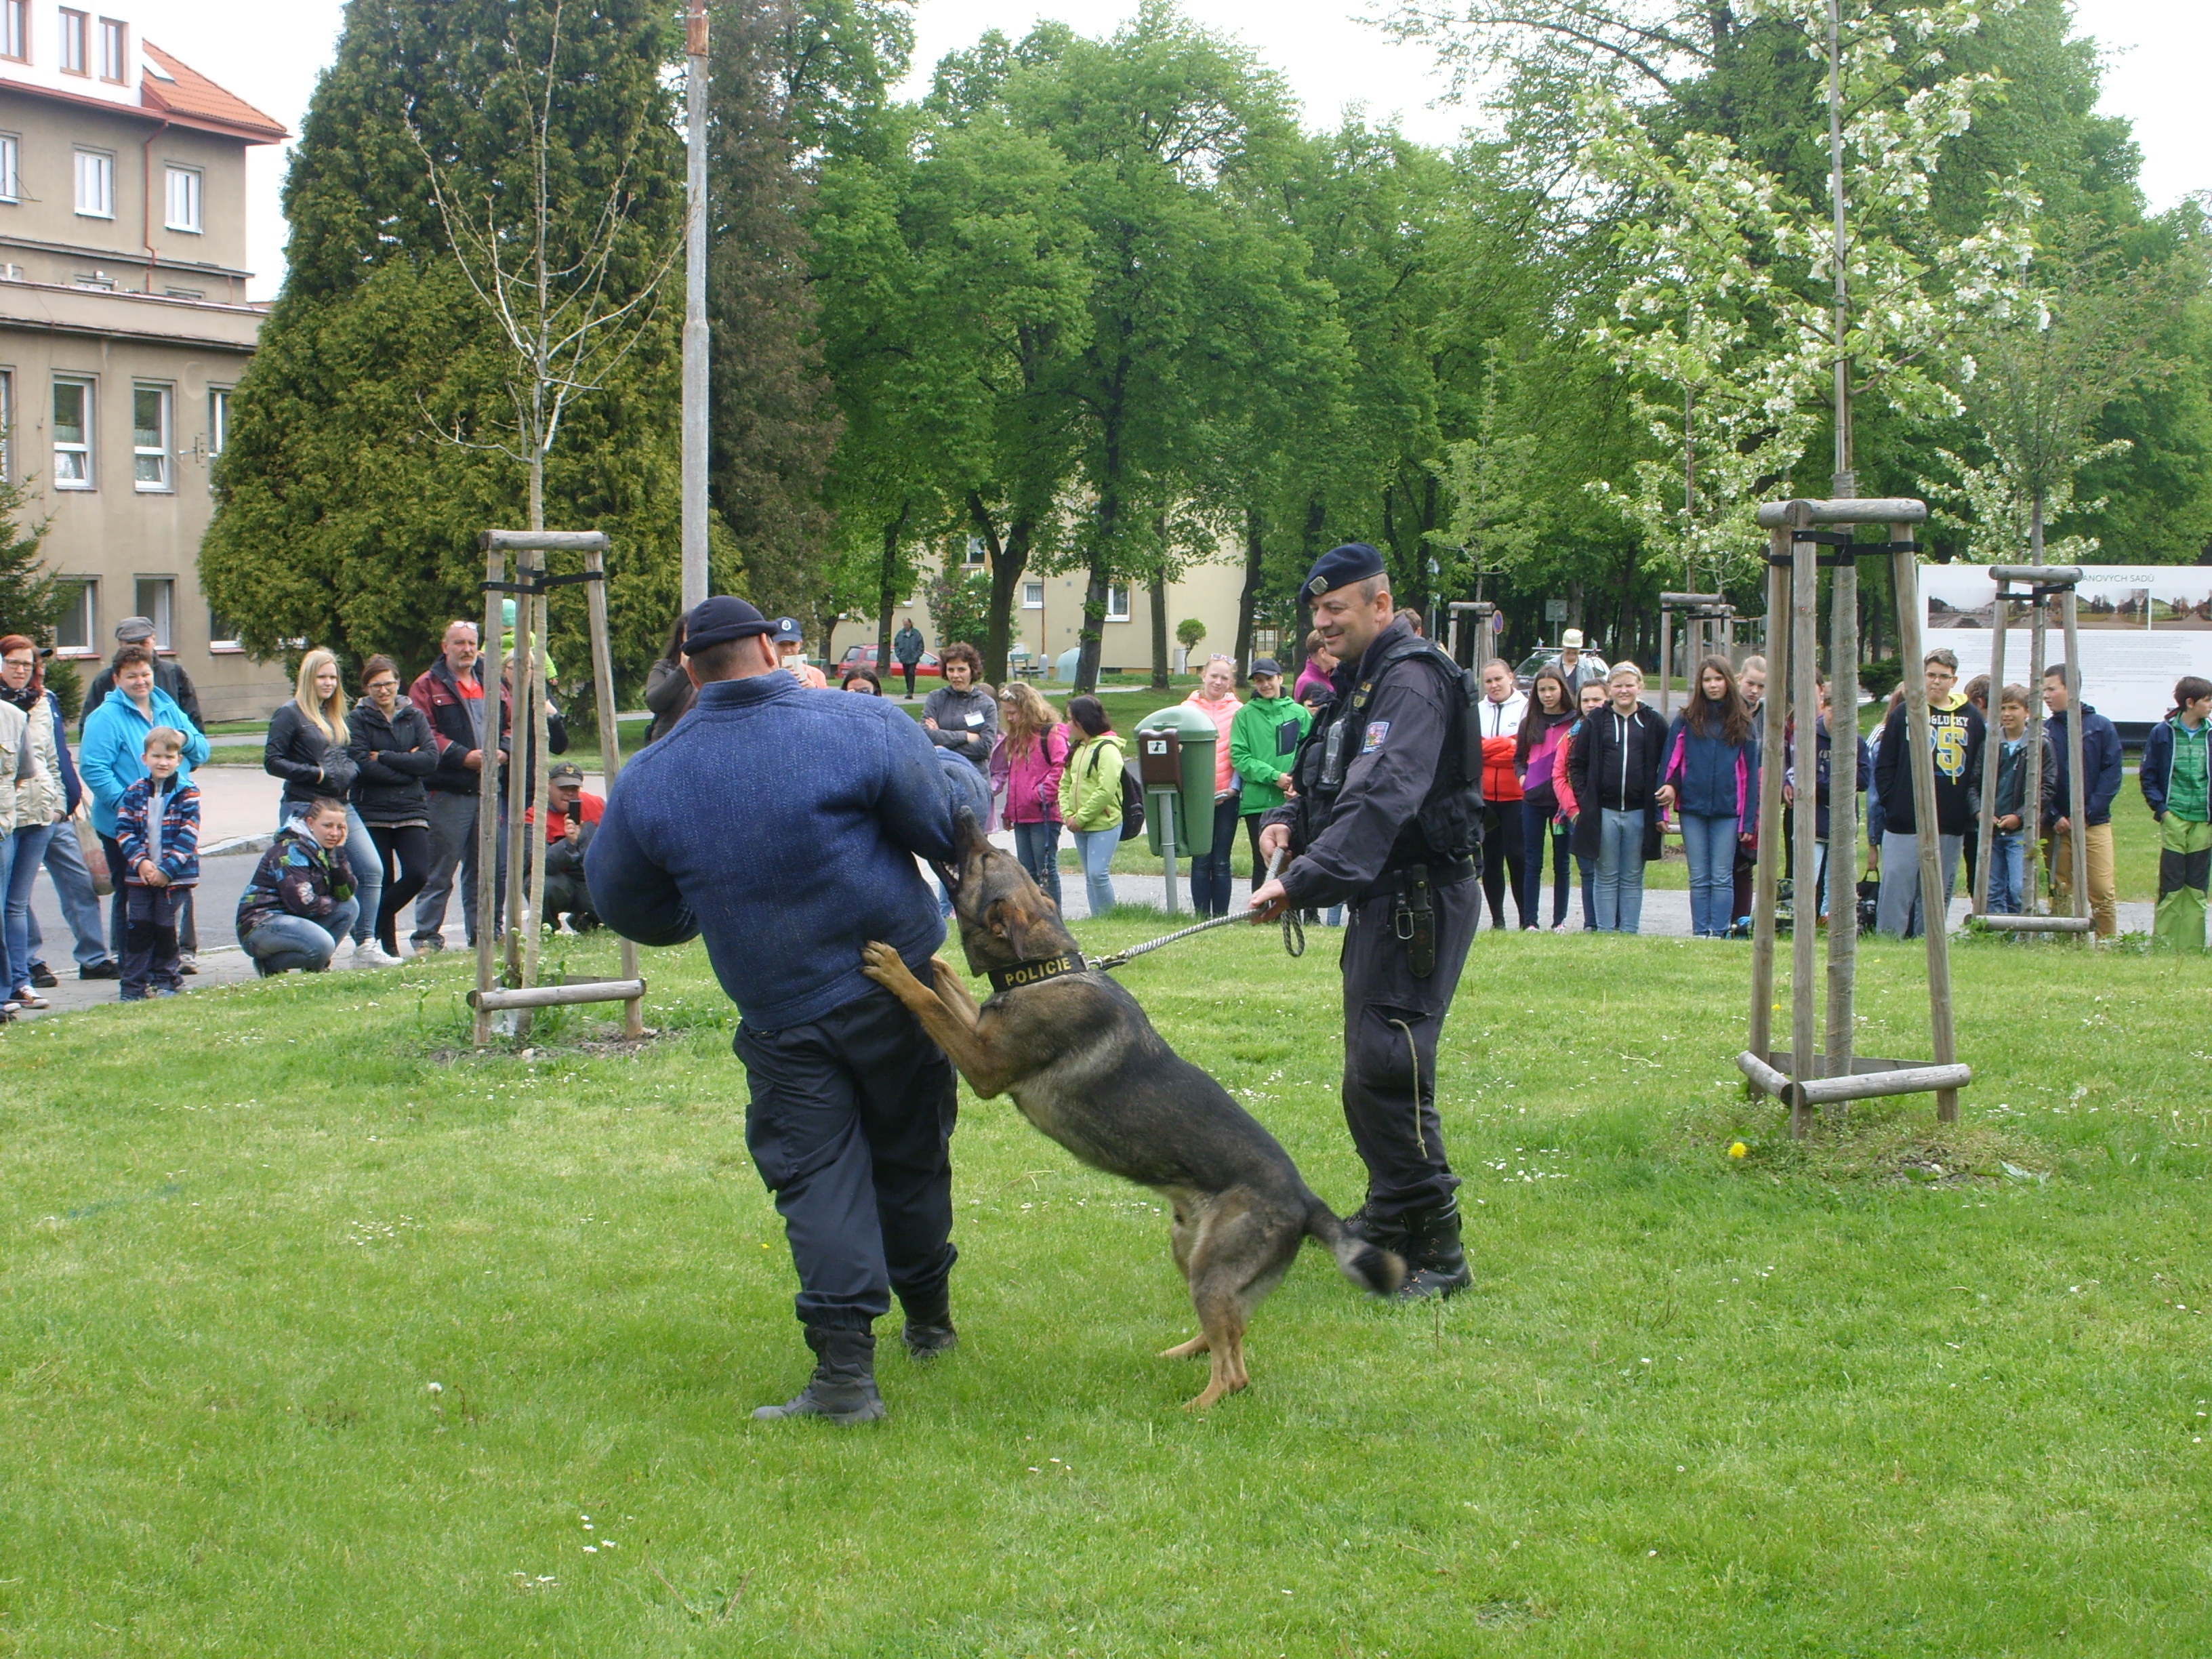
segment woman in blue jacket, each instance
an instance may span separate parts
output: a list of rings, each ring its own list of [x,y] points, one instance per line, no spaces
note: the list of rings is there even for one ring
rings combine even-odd
[[[1727,659],[1710,654],[1698,665],[1697,691],[1669,731],[1655,799],[1680,814],[1690,877],[1692,933],[1697,937],[1723,938],[1729,933],[1734,862],[1738,845],[1756,843],[1758,752],[1750,715]]]
[[[207,739],[175,701],[155,684],[155,654],[144,644],[132,643],[119,647],[112,661],[116,689],[87,717],[76,759],[78,773],[92,799],[91,817],[107,859],[113,888],[110,938],[118,941],[124,937],[126,871],[117,836],[116,812],[125,790],[148,773],[143,757],[146,734],[156,726],[168,726],[185,734],[185,748],[178,775],[179,787],[190,782],[191,769],[206,763],[210,749]],[[179,918],[179,934],[188,938],[188,923]]]

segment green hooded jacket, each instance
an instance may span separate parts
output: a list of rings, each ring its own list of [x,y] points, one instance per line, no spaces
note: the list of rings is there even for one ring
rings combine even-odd
[[[1287,696],[1270,699],[1251,698],[1236,713],[1231,726],[1230,746],[1231,766],[1242,781],[1239,816],[1256,815],[1283,805],[1286,798],[1282,782],[1289,775],[1298,745],[1311,721],[1310,712]]]

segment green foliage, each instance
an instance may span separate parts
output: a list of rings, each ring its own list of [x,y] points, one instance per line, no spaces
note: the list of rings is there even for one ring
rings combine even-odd
[[[78,719],[82,706],[83,681],[76,663],[52,657],[44,665],[44,684],[54,693],[64,723],[74,722]]]
[[[938,645],[964,641],[981,650],[988,633],[990,586],[988,578],[979,573],[960,571],[957,567],[933,576],[925,588],[925,599]]]
[[[52,632],[63,597],[55,577],[40,564],[39,554],[46,523],[24,521],[30,493],[21,481],[0,478],[0,634],[21,634],[45,646],[52,643]]]
[[[547,167],[556,255],[589,246],[612,191],[630,230],[608,266],[607,293],[619,304],[647,283],[680,218],[681,166],[660,70],[670,40],[659,8],[625,0],[588,9],[536,0],[517,7],[487,0],[359,0],[309,111],[286,186],[289,277],[234,400],[231,440],[215,469],[219,507],[201,550],[201,584],[256,655],[275,656],[295,636],[330,645],[352,660],[379,649],[419,667],[451,617],[481,616],[479,531],[527,523],[526,468],[484,445],[513,430],[512,356],[458,266],[429,189],[427,148],[461,210],[512,219],[527,187],[528,66],[556,64]],[[608,594],[618,669],[630,684],[658,650],[678,599],[676,328],[665,308],[603,382],[572,404],[545,473],[546,523],[606,530],[613,539]],[[584,599],[574,586],[554,596],[551,650],[562,660],[584,660]]]
[[[1175,630],[1176,639],[1187,651],[1193,649],[1206,637],[1206,630],[1204,622],[1197,618],[1187,618],[1177,624]]]

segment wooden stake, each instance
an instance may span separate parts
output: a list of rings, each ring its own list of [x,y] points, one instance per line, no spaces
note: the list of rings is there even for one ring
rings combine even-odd
[[[1771,1046],[1774,985],[1775,915],[1779,878],[1780,836],[1761,834],[1756,854],[1751,1000],[1747,1046],[1753,1053],[1765,1054]],[[1784,743],[1784,700],[1775,690],[1783,684],[1788,659],[1789,570],[1792,532],[1787,526],[1771,529],[1766,588],[1770,692],[1764,706],[1762,752],[1779,755]],[[1783,775],[1779,768],[1762,768],[1759,818],[1762,824],[1779,824]]]
[[[2074,897],[2072,914],[2080,919],[2092,916],[2087,884],[2086,793],[2081,717],[2082,683],[2077,623],[2077,603],[2075,587],[2069,584],[2063,594],[2062,614],[2066,650],[2066,680],[2069,699],[2066,726],[2069,775],[2069,811],[2071,830],[2069,834]]]
[[[1814,801],[1802,796],[1790,817],[1793,832],[1792,1076],[1801,1082],[1813,1075],[1816,1052],[1816,931],[1814,906],[1809,903],[1816,845]],[[1767,700],[1770,708],[1787,698],[1796,718],[1796,732],[1801,755],[1814,755],[1812,714],[1817,705],[1817,596],[1819,544],[1795,542],[1792,548],[1790,645],[1786,677],[1778,665],[1770,665]],[[1792,1135],[1800,1139],[1810,1131],[1810,1112],[1801,1096],[1792,1101]],[[1782,819],[1761,823],[1760,838],[1781,842]],[[1766,750],[1767,761],[1765,769],[1781,767],[1785,755],[1783,746]]]
[[[515,639],[510,682],[501,700],[507,711],[508,752],[505,786],[506,818],[502,827],[507,854],[501,929],[505,941],[506,982],[509,989],[521,986],[523,969],[520,922],[522,896],[522,844],[526,781],[536,757],[530,751],[535,725],[528,719],[527,685],[531,676],[532,607],[527,595],[517,595]],[[526,586],[532,584],[545,565],[543,550],[526,550],[518,561],[518,574]]]
[[[498,842],[498,692],[502,639],[500,625],[501,596],[495,585],[505,580],[505,556],[496,546],[487,549],[486,560],[485,618],[479,659],[488,663],[487,694],[482,704],[484,734],[482,742],[476,829],[476,855],[477,990],[482,993],[494,988],[496,957],[495,932],[493,923],[497,891],[496,865]],[[490,1011],[479,1006],[474,1015],[473,1041],[479,1047],[489,1042]]]
[[[1913,793],[1923,927],[1927,950],[1933,1057],[1936,1066],[1950,1066],[1956,1059],[1948,946],[1948,919],[1942,880],[1932,740],[1923,659],[1924,655],[1917,581],[1917,557],[1908,550],[1893,553],[1893,577],[1907,702],[1907,756]],[[1937,1091],[1938,1121],[1954,1121],[1957,1116],[1957,1090],[1952,1086]],[[1911,526],[1892,525],[1889,539],[1901,546],[1911,539]]]
[[[605,788],[611,798],[622,765],[605,580],[586,582],[587,611]],[[641,994],[624,1001],[625,1035],[633,1041],[643,1037]],[[622,977],[627,981],[640,981],[637,946],[626,938],[621,941]],[[586,553],[586,571],[604,575],[604,555],[595,549]]]
[[[2029,914],[2039,914],[2041,902],[2042,796],[2043,779],[2042,754],[2045,717],[2043,691],[2047,656],[2048,601],[2043,595],[2031,593],[2030,674],[2028,683],[2027,769],[2024,805],[2023,902]],[[2033,830],[2026,829],[2032,820]]]
[[[1977,917],[1988,914],[1997,784],[2002,744],[2000,737],[2000,707],[2005,681],[2006,621],[2008,606],[2008,584],[2001,577],[1996,581],[1990,679],[1990,683],[1981,785],[1983,807],[1976,830],[1978,854],[1972,911]]]
[[[1857,931],[1856,774],[1858,742],[1856,706],[1859,643],[1856,558],[1836,567],[1832,591],[1830,817],[1826,883],[1828,899],[1827,1002],[1826,1051],[1830,1074],[1850,1075],[1855,1047],[1855,978]]]
[[[544,927],[544,898],[548,830],[550,825],[550,755],[548,706],[550,696],[550,661],[547,645],[549,599],[541,593],[529,601],[532,617],[532,647],[527,658],[532,768],[524,782],[536,815],[535,823],[525,823],[520,839],[526,848],[525,884],[527,896],[527,921],[521,927],[525,955],[520,985],[526,989],[538,985]],[[517,1037],[527,1036],[532,1017],[526,1007],[517,1015]],[[542,551],[538,556],[541,571],[548,561]]]

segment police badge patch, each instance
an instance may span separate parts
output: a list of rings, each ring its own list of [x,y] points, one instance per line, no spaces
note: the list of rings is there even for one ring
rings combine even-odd
[[[1364,754],[1374,751],[1382,744],[1389,732],[1391,723],[1388,720],[1377,720],[1368,723],[1360,752]]]

